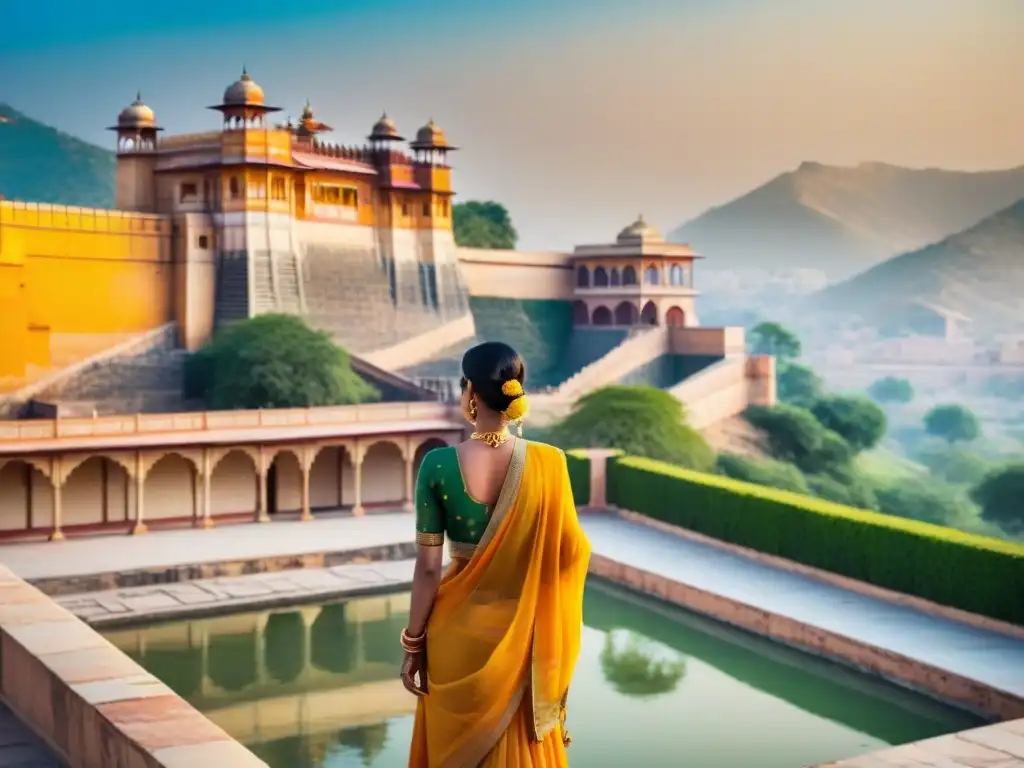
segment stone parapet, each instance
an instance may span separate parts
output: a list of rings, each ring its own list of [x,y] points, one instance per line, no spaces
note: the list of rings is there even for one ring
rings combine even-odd
[[[223,768],[266,768],[266,764],[79,619],[6,569],[0,566],[0,692],[11,709],[44,740],[72,768],[113,768],[120,765],[142,768],[191,768],[195,766],[219,766]]]

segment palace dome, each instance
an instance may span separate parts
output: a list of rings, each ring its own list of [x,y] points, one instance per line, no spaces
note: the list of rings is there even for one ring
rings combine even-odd
[[[653,241],[662,241],[663,239],[659,231],[646,222],[642,214],[638,216],[637,220],[620,232],[617,239],[620,242]]]
[[[225,89],[223,101],[225,105],[241,106],[252,105],[256,106],[264,104],[264,93],[262,88],[252,80],[247,71],[244,67],[240,79]]]
[[[138,94],[136,100],[120,112],[117,121],[119,127],[147,127],[155,124],[155,115],[152,109],[145,104],[141,98],[141,94]]]
[[[417,131],[416,138],[416,144],[426,147],[435,147],[442,148],[448,146],[445,132],[431,118],[428,123]]]
[[[396,124],[393,119],[384,112],[379,120],[373,126],[370,137],[372,139],[383,139],[400,140]]]

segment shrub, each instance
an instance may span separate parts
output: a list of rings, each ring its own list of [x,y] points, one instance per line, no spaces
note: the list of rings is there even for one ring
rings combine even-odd
[[[856,453],[874,447],[885,434],[887,424],[885,414],[879,406],[867,398],[854,396],[831,395],[821,398],[813,404],[811,411],[822,425],[841,436]]]
[[[731,478],[769,487],[801,493],[808,493],[808,487],[803,475],[794,465],[771,459],[754,459],[736,454],[725,453],[718,456],[717,465],[719,472]]]
[[[187,360],[185,382],[189,397],[203,397],[210,409],[288,408],[352,404],[379,399],[378,391],[353,371],[347,353],[335,344],[326,333],[311,329],[298,316],[267,314],[230,324],[218,331],[208,344]]]
[[[835,472],[849,463],[853,455],[852,449],[840,436],[824,427],[810,411],[793,405],[784,404],[772,407],[755,406],[748,409],[745,415],[749,422],[765,433],[769,451],[774,458],[795,464],[802,471],[814,474]]]
[[[1006,621],[1024,623],[1024,546],[850,507],[712,475],[706,475],[634,456],[609,461],[608,491],[611,504],[722,540],[901,592]]]
[[[991,463],[974,452],[944,443],[927,446],[921,450],[918,456],[919,461],[927,467],[932,474],[946,482],[956,484],[976,484],[985,476],[991,467]]]
[[[912,385],[907,379],[889,376],[875,381],[868,389],[868,393],[874,400],[884,403],[909,403],[913,398],[914,394]]]
[[[972,490],[971,495],[974,500],[981,508],[982,519],[998,526],[1011,535],[1024,535],[1024,463],[1013,463],[991,472]]]
[[[591,461],[584,453],[576,451],[568,451],[565,456],[574,500],[577,506],[584,506],[590,503],[591,479]]]
[[[927,413],[924,420],[925,428],[928,434],[944,439],[951,443],[956,442],[969,442],[980,436],[981,432],[980,425],[977,418],[972,411],[960,405],[942,405],[934,408]]]
[[[712,469],[715,458],[714,453],[704,438],[685,423],[682,403],[668,393],[655,388],[639,386],[611,386],[588,393],[577,401],[571,414],[552,428],[549,433],[553,442],[563,448],[605,448],[619,450],[625,453],[653,458],[696,469]]]

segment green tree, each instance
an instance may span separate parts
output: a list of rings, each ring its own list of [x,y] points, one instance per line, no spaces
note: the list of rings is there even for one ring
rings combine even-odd
[[[714,466],[715,454],[703,437],[685,423],[685,413],[682,403],[667,392],[652,387],[634,386],[612,386],[592,391],[575,402],[573,412],[549,430],[552,442],[564,448],[604,448],[617,449],[631,455],[647,457],[706,472]]]
[[[914,393],[912,385],[907,379],[889,376],[875,381],[868,389],[868,394],[875,400],[882,403],[908,403],[913,399]]]
[[[773,355],[780,361],[788,361],[798,358],[801,353],[801,342],[794,332],[775,322],[761,322],[750,331],[748,346],[753,354]]]
[[[882,483],[874,489],[879,511],[892,515],[947,526],[961,524],[970,517],[973,511],[968,501],[954,489],[933,479],[926,479],[903,477],[898,480]]]
[[[971,492],[971,498],[980,506],[982,519],[995,525],[1013,536],[1024,535],[1024,462],[1018,462],[1004,466],[989,473]]]
[[[929,445],[922,449],[916,458],[927,467],[933,475],[948,483],[973,485],[982,480],[991,468],[991,463],[975,452],[943,442],[937,445]]]
[[[458,246],[489,249],[514,249],[519,238],[507,209],[501,204],[491,201],[468,201],[456,204],[452,208],[453,228],[456,242]]]
[[[928,434],[941,438],[950,443],[959,442],[969,442],[980,436],[981,432],[979,421],[972,411],[960,405],[941,405],[932,409],[925,415],[924,422],[925,428]]]
[[[812,412],[822,425],[836,433],[841,437],[857,452],[874,447],[885,434],[887,423],[885,414],[879,406],[867,398],[855,396],[830,395],[820,398],[811,408]]]
[[[765,435],[769,452],[774,458],[792,463],[802,471],[811,474],[829,474],[841,479],[851,476],[852,470],[850,466],[854,451],[842,437],[823,426],[817,418],[807,409],[787,404],[772,407],[756,406],[747,409],[746,416],[749,422],[762,431]]]
[[[216,333],[208,344],[190,357],[186,367],[186,389],[189,397],[202,397],[211,409],[289,408],[360,403],[379,399],[378,391],[353,371],[347,353],[335,344],[327,334],[310,328],[299,317],[291,315],[266,314],[227,325]]]
[[[842,480],[830,475],[820,474],[807,476],[806,481],[811,493],[817,497],[838,503],[862,509],[877,510],[878,504],[874,491],[868,483],[855,474]]]
[[[776,361],[777,396],[782,402],[805,406],[810,404],[822,396],[824,392],[824,382],[811,368],[795,363]]]
[[[717,463],[718,471],[730,478],[778,489],[807,494],[809,490],[803,474],[792,464],[768,458],[757,459],[730,453],[723,453],[718,456]]]

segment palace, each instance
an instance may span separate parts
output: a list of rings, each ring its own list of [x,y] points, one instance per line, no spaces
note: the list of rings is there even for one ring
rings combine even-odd
[[[164,137],[154,111],[139,98],[121,112],[111,129],[117,136],[116,210],[110,211],[3,201],[0,210],[0,294],[6,307],[0,325],[0,392],[9,392],[136,335],[175,322],[181,347],[191,351],[201,345],[219,323],[270,311],[301,313],[356,352],[379,348],[467,315],[467,292],[458,272],[451,218],[451,171],[446,158],[455,149],[433,119],[420,129],[406,152],[395,122],[385,114],[371,127],[365,146],[345,147],[325,140],[331,128],[316,119],[308,102],[298,123],[271,123],[276,108],[268,104],[260,87],[245,70],[212,108],[222,118],[220,131]]]

